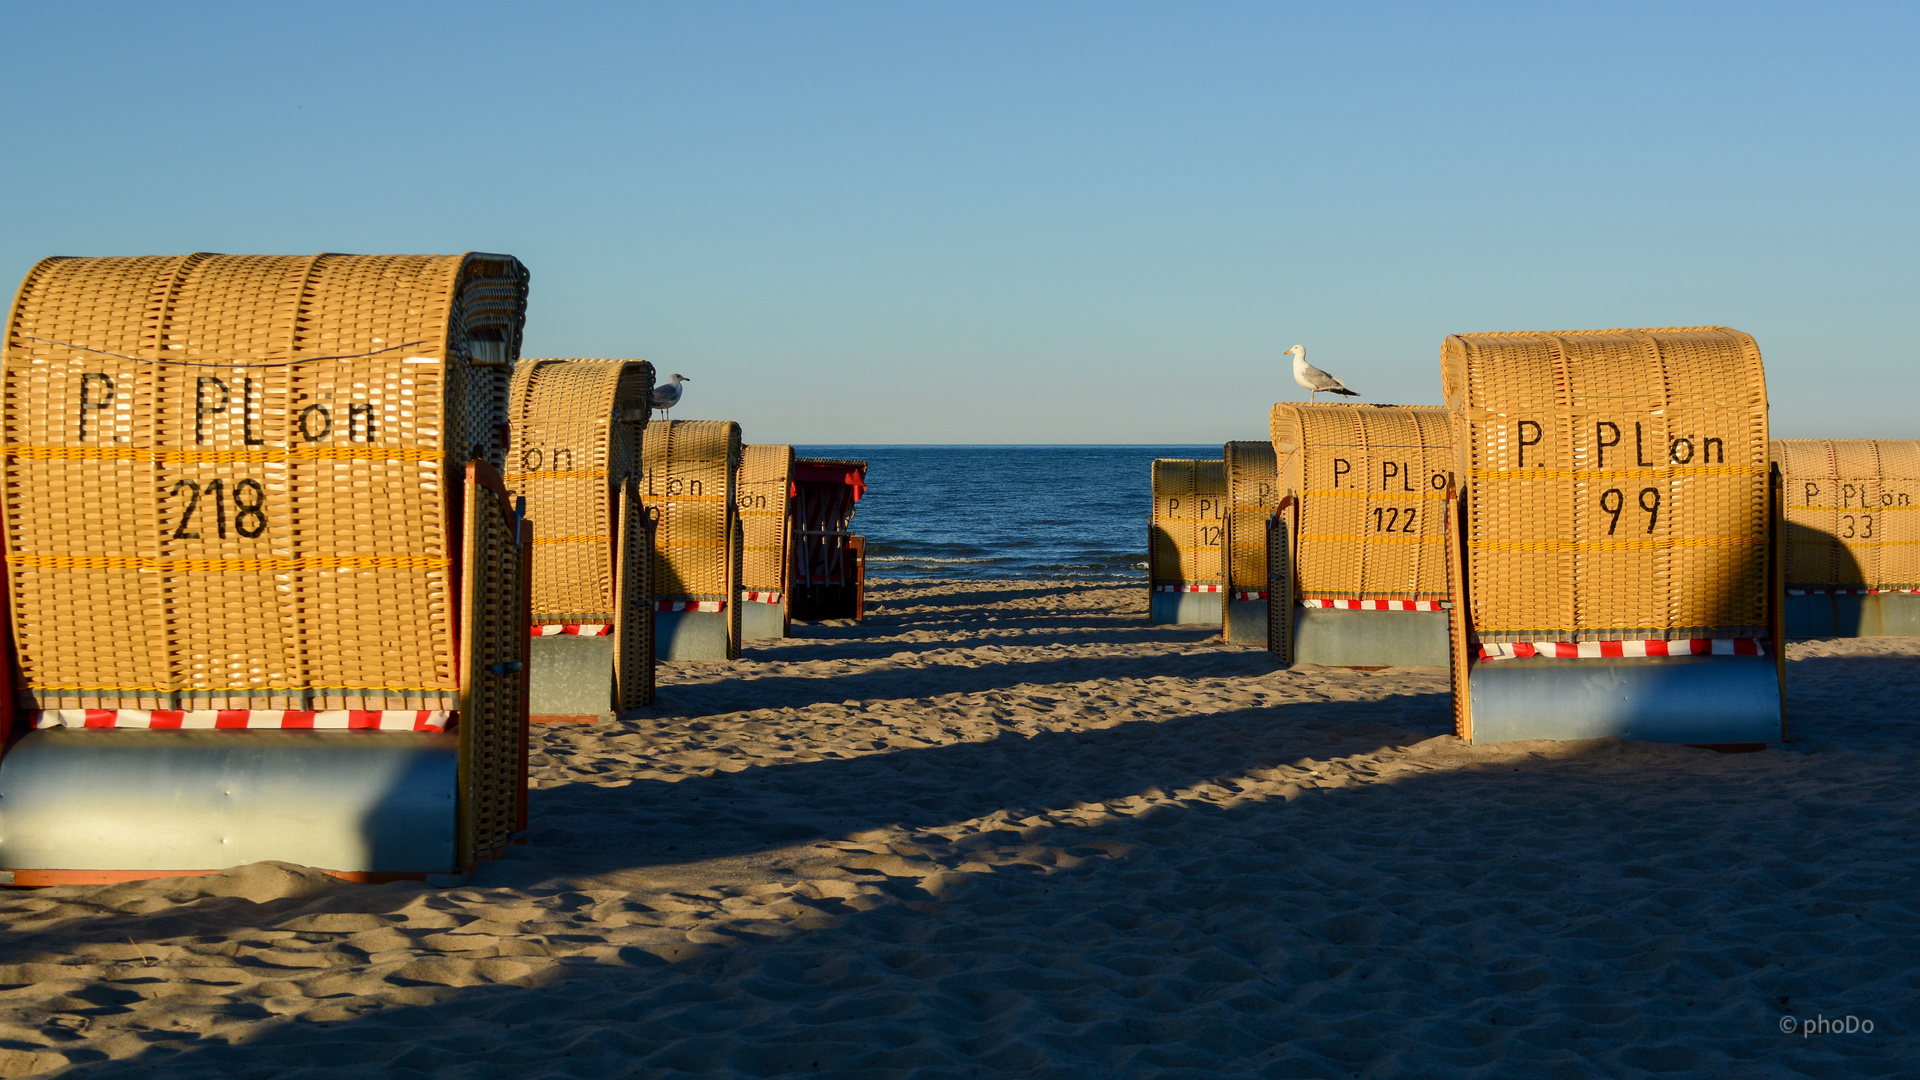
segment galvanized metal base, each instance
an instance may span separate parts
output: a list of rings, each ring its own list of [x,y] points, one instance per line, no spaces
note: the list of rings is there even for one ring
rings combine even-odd
[[[741,609],[741,629],[743,641],[786,637],[785,600],[778,603],[767,603],[755,601],[743,601]]]
[[[1172,624],[1181,625],[1204,624],[1218,627],[1222,619],[1221,603],[1225,594],[1150,592],[1150,624]]]
[[[1264,648],[1268,645],[1267,610],[1268,604],[1266,600],[1242,601],[1227,599],[1226,638],[1227,642],[1253,645]]]
[[[613,673],[615,638],[610,634],[594,636],[557,635],[532,638],[530,642],[529,712],[534,715],[573,715],[610,713],[615,710]]]
[[[1475,664],[1468,680],[1471,698],[1471,741],[1476,744],[1531,739],[1586,739],[1613,736],[1659,742],[1701,745],[1779,742],[1784,737],[1777,671],[1773,657],[1692,656],[1669,658],[1609,659],[1518,659]]]
[[[211,871],[269,859],[354,873],[443,874],[455,872],[455,812],[458,736],[409,732],[51,730],[29,731],[0,760],[0,870]]]
[[[656,659],[673,661],[728,661],[728,612],[683,611],[675,612],[655,612]]]
[[[1920,594],[1881,593],[1865,595],[1815,594],[1786,596],[1784,611],[1787,637],[1792,638],[1905,636],[1920,636]]]
[[[1446,666],[1449,662],[1448,613],[1444,611],[1396,611],[1295,607],[1294,663],[1336,666],[1377,667],[1392,666]]]

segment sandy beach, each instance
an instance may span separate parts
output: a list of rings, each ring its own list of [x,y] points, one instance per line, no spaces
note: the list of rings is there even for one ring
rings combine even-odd
[[[633,720],[535,730],[531,840],[457,888],[345,885],[307,869],[264,863],[203,878],[0,893],[0,1075],[612,1077],[1886,1077],[1920,1072],[1920,961],[1919,639],[1820,641],[1790,647],[1791,744],[1748,755],[1610,740],[1469,747],[1453,738],[1444,670],[1277,669],[1265,652],[1221,644],[1209,629],[1148,627],[1142,587],[920,581],[877,584],[865,625],[797,626],[794,640],[756,643],[738,665],[662,665],[658,705]],[[1799,1032],[1850,1016],[1873,1030]]]

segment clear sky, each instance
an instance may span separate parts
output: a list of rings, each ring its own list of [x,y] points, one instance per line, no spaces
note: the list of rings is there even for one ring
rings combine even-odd
[[[679,417],[738,419],[751,442],[1218,442],[1264,437],[1267,406],[1298,396],[1280,353],[1293,343],[1376,402],[1439,403],[1438,346],[1450,332],[1720,323],[1754,333],[1767,360],[1775,435],[1920,437],[1916,304],[1920,290],[1920,5],[1827,3],[1418,5],[1118,3],[280,4],[0,4],[0,271],[9,292],[36,258],[51,254],[502,251],[533,270],[525,355],[639,356],[694,378]]]

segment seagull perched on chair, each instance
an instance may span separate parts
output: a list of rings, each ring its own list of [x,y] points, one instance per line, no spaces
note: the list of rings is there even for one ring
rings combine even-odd
[[[692,381],[677,373],[671,376],[668,384],[656,386],[653,391],[651,402],[654,407],[662,410],[663,420],[669,420],[670,409],[679,403],[683,395],[682,384]]]
[[[1293,375],[1297,383],[1310,391],[1310,402],[1315,400],[1314,395],[1323,391],[1348,396],[1359,396],[1356,392],[1347,388],[1341,380],[1307,363],[1304,358],[1304,346],[1297,344],[1287,351],[1293,358]]]

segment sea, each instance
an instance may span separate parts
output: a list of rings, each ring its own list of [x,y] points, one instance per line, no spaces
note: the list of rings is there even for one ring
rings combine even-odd
[[[1223,448],[1213,445],[931,445],[795,446],[797,456],[867,460],[867,492],[856,508],[854,531],[866,537],[869,578],[1051,579],[1144,582],[1151,499],[1150,464],[1156,458],[1218,458]]]

